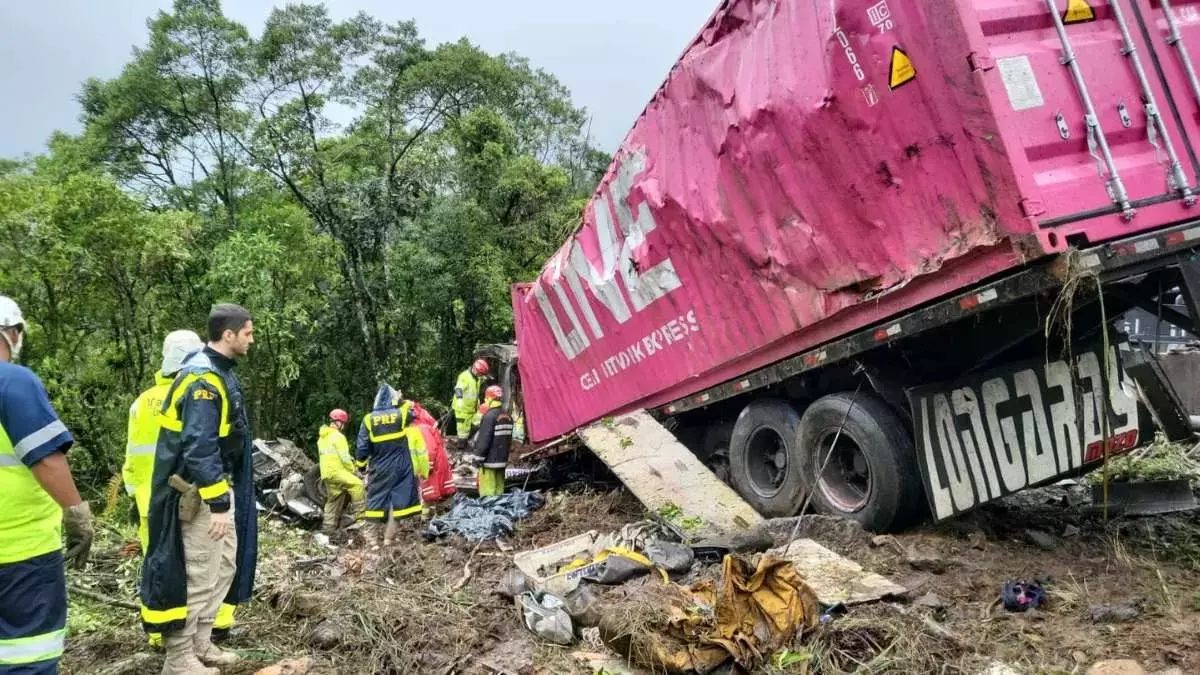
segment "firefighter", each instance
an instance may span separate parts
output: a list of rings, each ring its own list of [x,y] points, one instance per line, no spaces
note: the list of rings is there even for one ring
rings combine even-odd
[[[460,373],[457,379],[451,405],[456,421],[456,434],[459,439],[466,440],[469,436],[473,425],[478,424],[477,408],[479,404],[479,393],[483,378],[489,373],[489,367],[487,361],[483,359],[477,359],[470,368]]]
[[[241,658],[216,646],[211,641],[216,622],[223,611],[231,619],[231,607],[250,598],[256,565],[257,545],[255,501],[252,478],[251,435],[243,390],[233,370],[236,360],[245,356],[254,341],[252,316],[239,305],[216,305],[208,317],[208,346],[187,358],[168,392],[159,416],[161,426],[151,483],[149,515],[149,543],[143,564],[140,588],[142,622],[148,633],[163,633],[166,652],[163,674],[213,673],[203,665],[224,666],[236,664]]]
[[[383,546],[394,544],[396,530],[401,520],[420,514],[422,510],[418,480],[428,477],[429,465],[423,439],[416,425],[412,401],[403,401],[400,392],[385,383],[379,389],[371,412],[364,416],[356,442],[356,466],[368,470],[367,503],[363,518],[373,525],[367,536],[372,545],[377,541],[380,527],[383,527]]]
[[[513,431],[513,419],[503,406],[503,389],[498,386],[490,386],[485,393],[486,412],[482,417],[479,430],[475,440],[473,462],[481,465],[478,476],[478,492],[481,497],[502,495],[504,491],[505,483],[505,470],[507,466]]]
[[[73,443],[72,435],[58,417],[39,378],[31,370],[13,363],[20,354],[26,324],[18,305],[8,297],[0,296],[0,509],[0,672],[36,675],[57,673],[66,633],[67,599],[64,561],[81,567],[86,563],[93,535],[90,508],[78,493],[65,455]],[[61,536],[65,524],[68,548],[64,555]]]
[[[349,501],[349,513],[357,520],[365,507],[365,488],[362,480],[355,472],[355,465],[343,432],[349,420],[349,414],[341,409],[334,409],[329,414],[329,424],[320,427],[318,443],[320,474],[326,486],[326,498],[324,511],[323,530],[328,533],[335,533],[340,527],[342,514]]]

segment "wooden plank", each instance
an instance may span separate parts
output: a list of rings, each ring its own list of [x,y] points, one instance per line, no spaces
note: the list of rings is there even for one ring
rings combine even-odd
[[[651,511],[661,514],[679,511],[673,521],[695,540],[718,536],[750,528],[762,522],[762,517],[731,488],[719,479],[665,428],[643,410],[635,413],[596,423],[579,431],[582,440],[617,476],[634,495]]]

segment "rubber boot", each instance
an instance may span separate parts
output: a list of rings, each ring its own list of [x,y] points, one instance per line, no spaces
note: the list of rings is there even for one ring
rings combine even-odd
[[[391,518],[387,523],[383,536],[383,547],[390,547],[395,541],[398,528],[398,522],[395,518]]]
[[[379,540],[384,526],[379,522],[366,521],[362,531],[364,537],[365,545],[373,550],[379,550]]]
[[[192,636],[182,636],[175,634],[165,635],[163,639],[166,655],[160,675],[220,675],[220,669],[206,667],[197,657],[194,650],[194,641]]]
[[[194,642],[195,653],[200,662],[207,666],[214,666],[223,667],[235,665],[241,661],[241,657],[235,653],[223,650],[212,642],[213,622],[198,622]]]
[[[363,527],[365,521],[362,520],[362,513],[365,511],[366,505],[365,499],[364,501],[351,502],[348,508],[349,515],[354,519],[353,523],[346,528],[349,530],[355,530]]]

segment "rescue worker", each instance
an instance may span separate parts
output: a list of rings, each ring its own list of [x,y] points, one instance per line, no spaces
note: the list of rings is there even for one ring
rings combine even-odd
[[[446,453],[444,440],[437,427],[437,421],[421,404],[414,404],[415,425],[422,435],[430,467],[429,476],[420,483],[423,508],[423,516],[431,515],[432,505],[448,498],[456,492],[453,471]]]
[[[349,503],[349,513],[357,520],[365,507],[365,487],[362,480],[355,472],[355,465],[343,432],[349,420],[349,414],[341,409],[334,409],[329,414],[329,424],[320,427],[318,444],[320,475],[326,486],[326,498],[324,510],[323,531],[333,533],[339,529],[343,512]]]
[[[428,477],[429,465],[423,439],[416,425],[412,401],[402,401],[401,393],[385,383],[378,391],[371,412],[365,415],[357,438],[355,459],[357,467],[368,469],[367,504],[363,518],[374,525],[368,534],[368,541],[377,547],[379,529],[383,527],[383,546],[393,544],[399,520],[420,514],[422,510],[418,480]]]
[[[214,625],[223,603],[231,607],[250,598],[256,565],[257,543],[255,502],[252,479],[251,436],[243,390],[233,370],[236,359],[244,357],[254,341],[252,316],[239,305],[216,305],[208,317],[208,345],[187,358],[170,388],[159,417],[162,428],[158,440],[150,494],[148,549],[142,567],[140,589],[142,621],[147,633],[162,632],[166,651],[163,675],[220,672],[205,668],[203,664],[224,666],[236,664],[241,658],[216,646],[211,641]]]
[[[58,417],[39,378],[29,369],[14,364],[21,350],[26,324],[18,304],[0,295],[0,672],[36,675],[57,673],[66,633],[67,599],[64,561],[81,568],[86,563],[93,535],[89,504],[81,499],[74,482],[66,455],[73,443],[73,436]],[[65,523],[68,549],[63,553],[62,532]]]
[[[479,394],[483,379],[489,373],[489,367],[487,361],[483,359],[477,359],[470,368],[460,373],[457,379],[451,406],[455,416],[457,437],[462,440],[469,438],[472,427],[480,421],[477,415],[477,408],[479,404]]]
[[[485,393],[487,411],[482,417],[478,434],[475,439],[473,462],[481,465],[478,475],[478,493],[480,497],[503,495],[505,484],[505,471],[507,467],[513,432],[513,419],[503,406],[503,389],[498,386],[490,386]]]
[[[151,475],[153,470],[155,450],[160,428],[157,416],[175,375],[181,368],[185,357],[203,348],[204,344],[196,333],[186,330],[178,330],[167,335],[163,342],[161,368],[155,375],[155,385],[143,392],[134,402],[129,411],[127,446],[122,472],[126,492],[135,498],[139,518],[138,533],[144,555],[148,542],[148,512]]]
[[[134,401],[129,413],[126,453],[122,473],[126,492],[134,497],[138,515],[138,536],[144,556],[148,543],[148,517],[150,486],[154,463],[154,456],[160,428],[158,414],[175,375],[188,355],[203,348],[204,344],[196,333],[186,330],[178,330],[168,334],[163,342],[162,359],[159,371],[155,376],[155,385],[145,391]],[[162,639],[159,633],[151,633],[148,640],[152,646],[161,647]]]

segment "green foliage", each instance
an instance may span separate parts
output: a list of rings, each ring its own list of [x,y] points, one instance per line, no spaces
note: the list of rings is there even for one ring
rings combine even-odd
[[[54,135],[48,154],[28,161],[0,161],[0,292],[12,295],[25,307],[32,325],[25,360],[44,379],[56,405],[78,439],[72,462],[86,488],[95,495],[121,466],[128,406],[152,382],[163,334],[182,327],[202,331],[208,308],[217,301],[240,302],[255,316],[257,343],[240,372],[247,387],[257,436],[289,436],[308,446],[318,422],[331,407],[365,410],[380,380],[389,380],[437,412],[446,405],[455,375],[479,345],[513,339],[509,285],[530,278],[576,225],[582,207],[608,161],[581,134],[585,117],[556,79],[514,54],[491,55],[465,40],[429,47],[411,22],[386,25],[363,13],[339,23],[319,4],[288,5],[271,12],[259,36],[224,15],[217,0],[175,0],[171,9],[149,19],[147,40],[115,79],[84,82],[79,98],[85,124],[80,136]]]
[[[1200,463],[1189,455],[1189,448],[1169,441],[1159,432],[1151,445],[1109,459],[1107,474],[1110,481],[1147,481],[1185,479],[1189,480],[1193,487],[1200,487]],[[1101,484],[1104,478],[1104,471],[1097,469],[1088,475],[1087,480],[1093,484]]]

